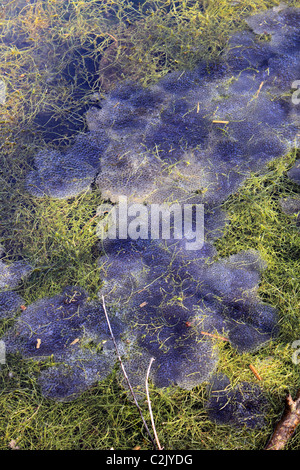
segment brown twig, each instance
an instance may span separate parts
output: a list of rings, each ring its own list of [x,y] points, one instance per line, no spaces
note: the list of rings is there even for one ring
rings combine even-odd
[[[116,45],[118,45],[118,41],[114,36],[107,32],[104,34],[106,34],[112,38],[115,42]]]
[[[263,80],[260,84],[258,89],[253,98],[253,99],[257,99],[264,83],[264,82]]]
[[[106,309],[104,297],[102,294],[102,300],[103,308],[106,319],[110,333],[111,337],[113,341],[116,353],[124,376],[127,383],[135,404],[138,410],[146,430],[155,449],[156,449],[156,444],[152,437],[146,422],[143,416],[142,411],[138,403],[128,377],[125,369],[120,355],[118,349],[115,339],[108,316]]]
[[[262,378],[259,374],[255,367],[251,364],[249,364],[249,367],[250,369],[253,373],[257,379],[257,380],[261,381],[262,379]]]
[[[283,450],[286,445],[288,441],[293,435],[297,427],[300,423],[300,390],[299,390],[296,397],[295,402],[289,393],[286,398],[285,409],[281,419],[277,424],[270,440],[264,450]]]

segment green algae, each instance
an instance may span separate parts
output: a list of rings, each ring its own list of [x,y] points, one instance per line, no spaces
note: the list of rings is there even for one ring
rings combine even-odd
[[[34,153],[50,142],[54,148],[71,143],[75,134],[85,129],[83,111],[107,89],[107,75],[103,71],[95,80],[94,71],[103,57],[113,59],[112,64],[106,62],[108,74],[115,73],[115,80],[132,78],[147,86],[172,70],[192,68],[201,57],[218,60],[232,31],[245,28],[243,17],[261,10],[278,5],[279,1],[203,2],[145,2],[140,8],[124,1],[90,2],[49,0],[45,2],[5,1],[0,9],[0,76],[7,84],[7,99],[1,107],[1,188],[0,192],[1,238],[8,262],[24,257],[36,268],[31,276],[19,285],[18,291],[28,304],[47,295],[55,294],[68,284],[79,285],[95,296],[99,286],[97,263],[96,210],[102,198],[97,189],[67,201],[35,200],[24,190],[24,178],[31,166]],[[208,421],[203,404],[207,396],[205,385],[188,392],[180,390],[172,394],[151,388],[154,414],[160,441],[166,449],[258,449],[263,448],[281,411],[286,391],[294,394],[299,387],[299,367],[292,362],[292,342],[300,337],[299,318],[299,233],[293,220],[280,211],[279,198],[299,194],[299,187],[291,182],[286,174],[298,155],[294,152],[270,164],[265,174],[253,175],[239,192],[225,204],[232,220],[225,237],[217,241],[219,256],[226,256],[248,248],[258,249],[269,264],[261,279],[260,295],[279,310],[281,331],[280,337],[257,353],[237,355],[223,343],[218,370],[228,375],[234,385],[244,380],[257,381],[248,367],[253,363],[263,378],[262,387],[272,406],[266,428],[259,430],[235,430],[223,425],[218,426]],[[7,363],[1,367],[0,414],[0,449],[8,449],[12,439],[22,449],[130,449],[137,445],[144,449],[151,448],[147,436],[143,434],[138,414],[116,382],[113,374],[104,382],[94,387],[72,403],[58,404],[42,398],[36,381],[37,371],[44,366],[25,362],[21,358],[9,357]],[[299,431],[287,446],[292,449],[300,449]],[[11,320],[2,322],[2,332],[8,330]],[[300,6],[299,1],[285,2],[291,6]],[[148,421],[147,407],[144,403],[143,410]]]

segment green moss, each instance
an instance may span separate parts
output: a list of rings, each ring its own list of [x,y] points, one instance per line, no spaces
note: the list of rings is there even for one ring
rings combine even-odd
[[[94,297],[99,287],[97,264],[96,210],[102,197],[96,190],[67,201],[31,198],[24,189],[24,178],[31,166],[35,152],[50,141],[53,147],[69,145],[77,132],[85,129],[84,110],[113,83],[107,83],[108,72],[116,80],[128,78],[138,80],[144,85],[154,82],[171,70],[191,68],[200,60],[218,60],[233,30],[245,28],[243,20],[247,15],[280,4],[276,0],[208,1],[146,1],[139,7],[121,0],[103,2],[50,0],[28,3],[22,0],[3,0],[0,12],[0,76],[7,84],[7,100],[0,107],[1,134],[0,151],[1,184],[0,197],[1,241],[5,248],[7,262],[25,256],[35,269],[19,289],[27,304],[47,295],[53,295],[69,284],[81,285]],[[218,370],[228,375],[234,385],[244,380],[257,381],[248,365],[253,364],[263,378],[261,384],[272,405],[266,428],[253,431],[232,429],[227,426],[218,426],[208,420],[204,405],[207,394],[205,384],[189,392],[150,389],[156,426],[161,444],[167,449],[259,449],[263,448],[282,409],[284,396],[289,390],[293,395],[299,387],[299,366],[293,364],[291,342],[300,337],[299,316],[299,235],[294,219],[281,212],[278,199],[295,194],[300,190],[287,179],[286,173],[296,158],[295,153],[272,163],[264,174],[253,175],[236,195],[232,196],[225,206],[231,216],[231,223],[224,238],[216,242],[220,257],[253,247],[259,250],[269,265],[262,277],[259,294],[279,310],[281,331],[279,338],[255,354],[238,355],[225,343],[218,344],[221,351]],[[0,449],[8,449],[12,440],[22,449],[129,449],[139,446],[143,449],[151,448],[137,411],[118,384],[114,374],[71,403],[55,403],[41,397],[37,380],[39,370],[47,365],[24,361],[20,358],[10,357],[0,370]],[[300,432],[297,432],[287,447],[296,450],[300,445]],[[142,403],[144,415],[150,423],[147,405]],[[11,320],[0,325],[3,332],[10,326]],[[300,1],[286,1],[289,6],[300,6]],[[50,112],[52,117],[51,127],[46,123]],[[43,127],[38,123],[45,117]],[[99,75],[95,78],[94,72],[99,69]]]

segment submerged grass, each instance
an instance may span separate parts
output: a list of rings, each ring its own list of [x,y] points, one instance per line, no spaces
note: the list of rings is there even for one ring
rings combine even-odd
[[[94,217],[102,196],[96,189],[66,201],[33,198],[24,190],[24,180],[37,151],[45,146],[57,147],[70,145],[76,133],[85,131],[84,111],[117,80],[128,78],[138,80],[144,85],[153,83],[171,70],[192,68],[199,59],[217,60],[225,47],[228,37],[234,30],[245,27],[244,16],[280,4],[274,0],[208,1],[161,1],[129,2],[124,0],[90,1],[47,0],[43,1],[4,0],[0,8],[0,77],[7,86],[6,101],[0,106],[1,136],[0,146],[1,172],[0,206],[1,242],[5,249],[5,262],[26,258],[34,267],[34,271],[18,290],[28,304],[40,298],[58,293],[65,285],[75,284],[86,288],[92,297],[98,292],[99,282],[96,260],[98,256]],[[263,174],[253,174],[240,191],[224,205],[232,218],[225,237],[216,242],[220,256],[227,256],[243,249],[257,248],[269,265],[260,284],[260,296],[279,310],[281,331],[279,337],[256,353],[239,355],[225,343],[219,342],[220,356],[218,371],[226,373],[234,386],[243,380],[258,381],[248,366],[253,364],[263,379],[260,383],[272,406],[265,428],[256,430],[238,429],[217,425],[209,421],[204,406],[207,393],[205,384],[190,391],[150,389],[153,413],[160,442],[167,449],[261,449],[265,444],[282,410],[284,397],[288,391],[293,395],[300,386],[299,367],[292,362],[292,342],[300,337],[299,314],[299,234],[294,219],[281,212],[278,198],[299,193],[299,188],[288,180],[286,173],[298,156],[295,152],[272,163]],[[77,400],[69,403],[56,403],[41,397],[37,381],[38,372],[47,365],[23,360],[18,357],[8,357],[0,372],[0,450],[16,446],[22,449],[40,450],[57,449],[150,449],[151,445],[142,425],[138,412],[116,380],[115,372],[103,382],[96,385]],[[300,449],[300,431],[287,446],[292,449]],[[1,322],[1,333],[11,326],[11,320]],[[147,404],[142,403],[144,417],[150,422]],[[300,1],[286,1],[289,6],[300,6]]]

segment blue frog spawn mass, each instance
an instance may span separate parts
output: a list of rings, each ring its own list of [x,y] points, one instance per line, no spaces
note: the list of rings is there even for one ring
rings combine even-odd
[[[300,12],[299,8],[285,8],[280,11],[270,10],[246,19],[249,29],[231,36],[226,51],[218,64],[201,63],[192,71],[172,72],[147,89],[132,83],[122,83],[106,95],[99,107],[92,107],[86,115],[88,131],[79,135],[72,147],[65,151],[41,150],[35,158],[35,167],[27,176],[27,190],[37,197],[69,198],[89,189],[95,183],[108,204],[116,204],[121,196],[126,196],[131,203],[155,204],[172,203],[204,204],[204,243],[200,250],[185,250],[185,239],[174,240],[103,240],[99,246],[99,301],[89,301],[87,292],[77,286],[69,286],[61,294],[34,302],[21,314],[4,338],[8,353],[20,352],[24,357],[41,360],[53,355],[55,364],[44,369],[39,378],[42,392],[47,397],[63,401],[76,397],[94,383],[107,377],[117,361],[105,319],[101,300],[103,295],[111,316],[112,326],[131,383],[141,397],[150,358],[155,358],[150,376],[156,387],[178,386],[188,390],[205,382],[210,383],[209,407],[211,418],[219,422],[253,426],[262,424],[262,416],[266,406],[258,385],[241,384],[238,390],[228,388],[227,378],[215,376],[218,360],[218,350],[212,335],[222,335],[237,353],[255,351],[279,333],[276,309],[260,300],[258,290],[261,272],[267,267],[259,253],[253,250],[237,253],[225,259],[219,258],[213,241],[223,235],[228,216],[219,207],[229,196],[237,191],[252,172],[261,170],[272,160],[282,156],[298,145],[299,120],[298,109],[292,99],[293,83],[299,78]],[[299,165],[289,173],[299,183]],[[6,292],[1,305],[7,303],[10,316],[10,295]],[[270,35],[270,40],[261,40],[261,34]],[[0,283],[4,283],[1,268]]]

